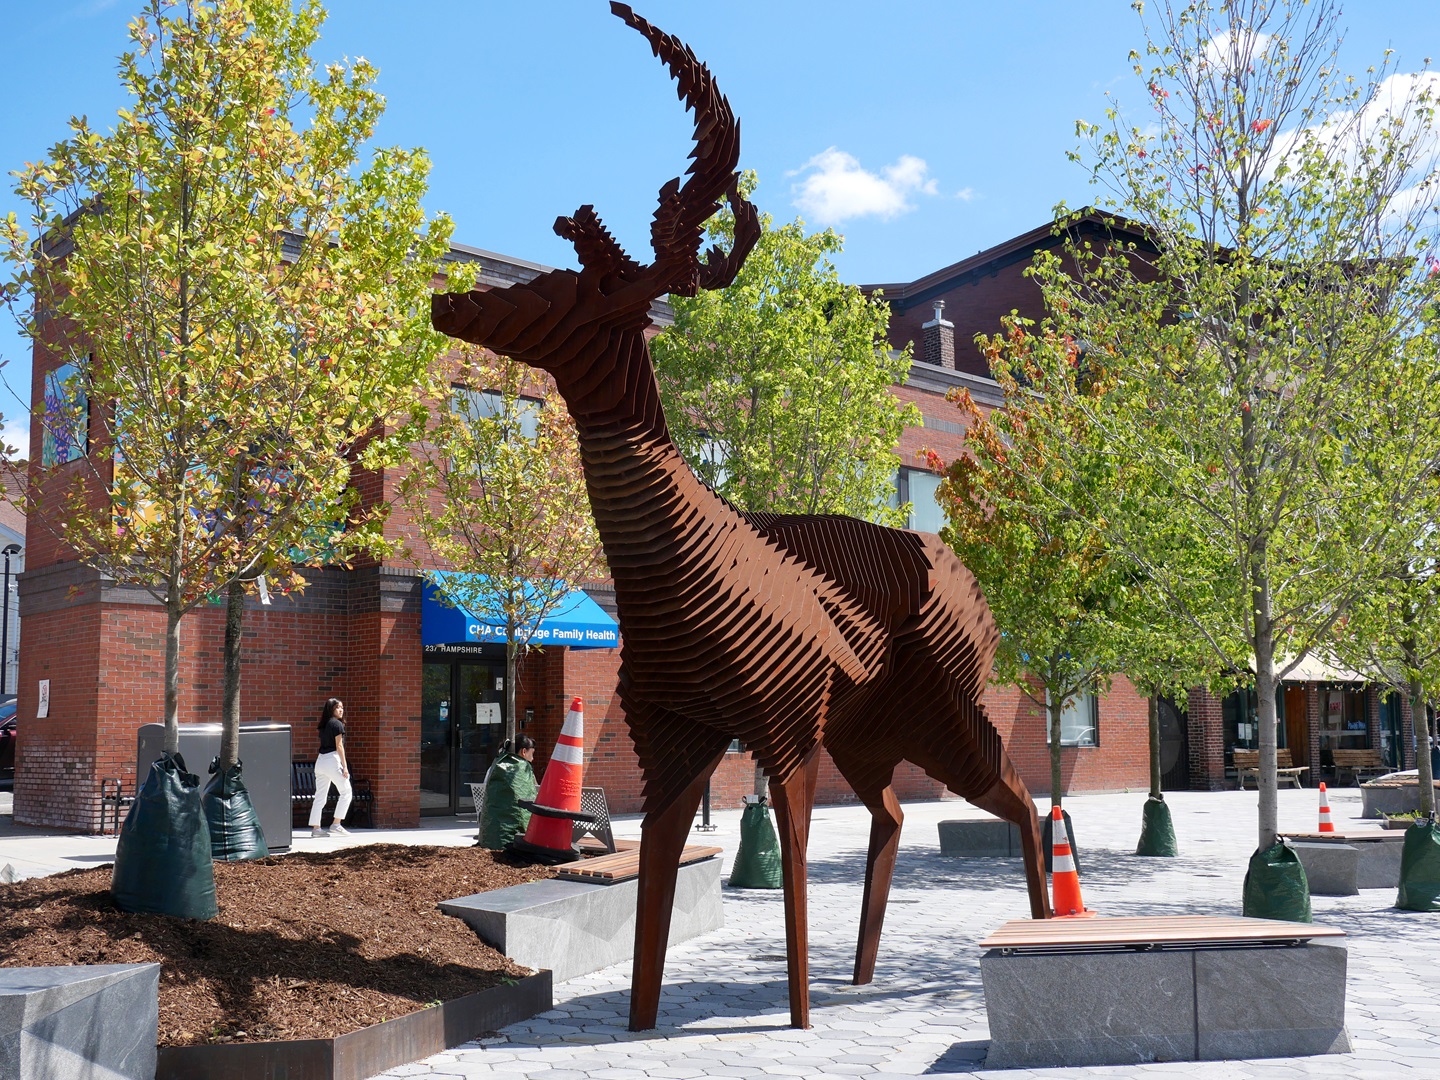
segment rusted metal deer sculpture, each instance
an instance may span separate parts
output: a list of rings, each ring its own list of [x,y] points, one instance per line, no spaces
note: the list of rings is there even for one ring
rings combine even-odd
[[[754,753],[767,772],[781,833],[791,1022],[808,1027],[806,848],[821,744],[871,812],[872,825],[854,980],[871,980],[903,817],[890,780],[899,761],[910,760],[972,803],[1020,825],[1032,916],[1048,916],[1035,807],[979,702],[998,636],[975,578],[935,536],[885,528],[845,517],[742,514],[695,478],[668,433],[645,336],[652,299],[728,286],[760,234],[757,211],[737,193],[738,125],[707,68],[677,39],[661,32],[618,2],[612,11],[647,38],[695,115],[695,148],[687,179],[663,186],[652,224],[653,263],[641,265],[625,254],[588,205],[556,222],[555,232],[573,242],[582,269],[550,271],[523,285],[435,296],[432,321],[440,331],[550,372],[576,423],[590,500],[613,577],[623,641],[618,689],[644,777],[645,801],[630,1028],[655,1027],[679,858],[705,784],[735,737]],[[699,257],[702,230],[724,196],[738,219],[733,248]]]

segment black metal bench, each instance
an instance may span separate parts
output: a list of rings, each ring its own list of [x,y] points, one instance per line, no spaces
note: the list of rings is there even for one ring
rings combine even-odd
[[[124,779],[117,777],[103,777],[101,781],[101,801],[100,828],[101,833],[118,832],[122,818],[122,812],[126,812],[135,799],[134,793],[126,794],[124,790]],[[107,829],[107,815],[112,819]]]
[[[314,761],[292,761],[292,824],[298,827],[306,826],[316,791]],[[373,828],[373,794],[368,780],[355,779],[352,774],[351,783],[353,792],[351,809],[347,815],[346,824],[366,828]],[[338,800],[338,793],[332,786],[323,811],[322,825],[328,825],[333,819],[334,808]]]

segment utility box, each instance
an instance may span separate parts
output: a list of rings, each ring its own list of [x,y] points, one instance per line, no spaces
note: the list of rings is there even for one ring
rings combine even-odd
[[[290,849],[292,834],[291,789],[291,726],[277,723],[250,723],[240,725],[239,754],[243,768],[242,776],[269,848],[272,852]],[[208,780],[210,763],[219,755],[222,727],[219,723],[181,723],[179,727],[179,750],[188,771],[200,776],[202,789]],[[137,784],[143,786],[152,763],[161,757],[164,745],[164,724],[151,723],[139,727],[137,746]]]

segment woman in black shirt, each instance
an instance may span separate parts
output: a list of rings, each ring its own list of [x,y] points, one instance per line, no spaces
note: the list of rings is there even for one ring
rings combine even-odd
[[[311,837],[349,834],[342,823],[352,801],[352,789],[344,743],[345,727],[343,721],[344,705],[338,698],[330,698],[324,704],[317,727],[320,739],[319,753],[315,765],[315,795],[310,814]],[[321,827],[323,810],[332,784],[339,792],[332,825],[328,831]]]

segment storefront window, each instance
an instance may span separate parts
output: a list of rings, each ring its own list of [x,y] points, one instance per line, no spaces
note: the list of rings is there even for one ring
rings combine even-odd
[[[1344,689],[1328,689],[1321,692],[1321,712],[1320,723],[1321,757],[1322,764],[1329,765],[1332,761],[1330,754],[1334,749],[1365,749],[1367,744],[1367,728],[1363,693]]]
[[[1259,748],[1258,697],[1253,689],[1235,691],[1223,700],[1222,709],[1226,762],[1231,764],[1231,752],[1235,749],[1255,750]],[[1277,748],[1287,747],[1287,735],[1285,723],[1284,693],[1276,693]]]

